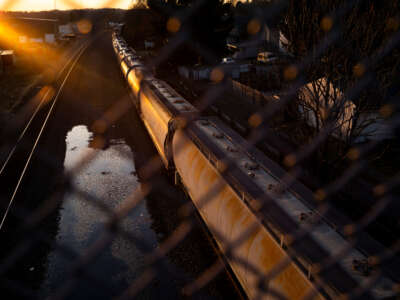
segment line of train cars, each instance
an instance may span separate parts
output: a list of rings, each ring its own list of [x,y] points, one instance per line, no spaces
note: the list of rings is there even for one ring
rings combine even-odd
[[[113,45],[124,77],[130,87],[136,108],[167,169],[173,171],[187,191],[246,294],[250,298],[270,299],[274,298],[301,299],[307,295],[317,299],[334,298],[356,291],[371,279],[373,268],[368,259],[368,254],[353,247],[333,225],[312,208],[310,191],[297,182],[288,188],[282,188],[285,172],[257,150],[250,147],[245,140],[215,117],[200,117],[197,109],[163,81],[155,78],[140,60],[135,51],[129,47],[119,34],[113,33]],[[363,293],[363,299],[381,299],[394,296],[394,280],[388,276],[382,277]],[[294,232],[307,232],[310,228],[314,229],[297,241]],[[326,271],[318,272],[318,265],[332,263]],[[345,250],[345,256],[340,255]]]

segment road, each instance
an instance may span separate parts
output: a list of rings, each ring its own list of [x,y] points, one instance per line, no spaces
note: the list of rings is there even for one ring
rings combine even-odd
[[[121,295],[133,281],[139,278],[148,267],[145,262],[145,254],[158,248],[171,235],[181,222],[179,208],[184,204],[190,205],[190,201],[180,189],[172,185],[164,172],[158,171],[155,177],[148,178],[146,168],[150,163],[159,162],[156,151],[133,106],[113,52],[110,33],[104,33],[94,40],[80,58],[68,77],[45,127],[16,195],[0,234],[1,248],[0,280],[2,293],[18,299],[25,297],[42,299],[49,296],[62,295],[69,299],[108,299]],[[218,259],[218,257],[197,218],[194,228],[185,239],[164,257],[163,266],[173,269],[174,273],[166,273],[164,269],[157,270],[157,275],[136,297],[140,299],[175,299],[184,298],[182,288]],[[119,225],[128,234],[112,233],[112,238],[102,245],[107,223],[110,219],[108,212],[120,206],[133,193],[150,185],[154,187]],[[26,138],[32,140],[23,151],[16,152],[14,161],[8,171],[0,177],[3,201],[11,196],[15,188],[16,181],[27,159],[27,151],[32,145],[36,134],[31,133]],[[202,299],[234,299],[239,297],[228,275],[225,271],[198,293],[195,298]],[[44,117],[33,126],[38,133]],[[72,174],[66,183],[63,175]],[[140,243],[126,236],[136,236]],[[43,113],[47,112],[51,104],[49,103]]]

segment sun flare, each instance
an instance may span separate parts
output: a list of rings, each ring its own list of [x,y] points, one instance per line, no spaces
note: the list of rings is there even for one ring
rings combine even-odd
[[[120,8],[124,9],[128,8],[132,1],[130,0],[76,0],[0,0],[0,10],[25,11],[30,11],[51,10],[55,9],[64,10],[70,9],[89,8],[101,8],[105,7],[116,8]]]

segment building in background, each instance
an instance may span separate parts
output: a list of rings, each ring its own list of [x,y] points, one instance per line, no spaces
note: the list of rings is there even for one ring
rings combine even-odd
[[[27,47],[30,44],[44,43],[53,44],[56,42],[56,38],[58,31],[58,25],[59,21],[56,19],[34,18],[20,17],[4,17],[6,18],[1,18],[0,22],[7,28],[17,36],[12,36],[9,41],[4,42],[0,47],[8,49],[15,49]]]

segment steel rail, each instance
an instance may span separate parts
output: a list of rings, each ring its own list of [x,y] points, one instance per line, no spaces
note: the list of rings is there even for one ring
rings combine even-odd
[[[38,135],[35,141],[28,158],[25,164],[12,195],[6,210],[1,220],[0,227],[0,232],[2,229],[4,224],[19,188],[28,168],[39,141],[42,135],[50,117],[54,109],[55,105],[58,101],[60,95],[75,66],[82,55],[89,46],[93,41],[91,38],[84,46],[80,48],[80,52],[78,53],[69,69],[69,70],[64,79],[61,85],[58,89],[57,93],[43,123],[41,127]]]
[[[31,125],[33,121],[45,102],[51,90],[47,90],[45,94],[42,97],[42,98],[40,102],[37,106],[23,130],[19,136],[15,144],[12,148],[3,164],[0,169],[0,174],[1,176],[8,164],[15,152],[20,143]],[[55,82],[59,80],[67,68],[67,67],[71,65],[71,64],[82,49],[85,45],[86,44],[83,44],[74,52],[64,65],[62,69],[58,72]]]

